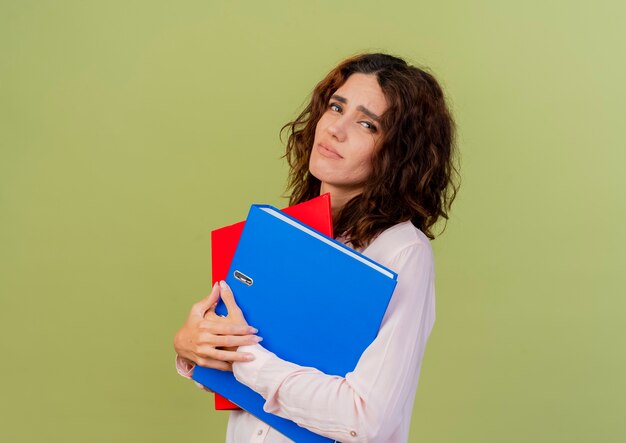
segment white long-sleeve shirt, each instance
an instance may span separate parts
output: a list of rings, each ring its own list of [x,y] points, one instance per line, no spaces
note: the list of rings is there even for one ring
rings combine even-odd
[[[411,416],[424,350],[435,319],[434,280],[433,258],[429,239],[409,222],[404,222],[385,230],[364,250],[363,254],[398,273],[398,282],[376,338],[361,357],[355,369],[344,377],[326,375],[313,368],[299,366],[281,359],[258,344],[238,348],[255,355],[254,361],[233,363],[233,371],[237,380],[259,393],[266,401],[264,407],[266,411],[291,420],[314,432],[341,442],[379,442],[400,443],[408,440]],[[226,443],[254,442],[283,443],[292,441],[245,411],[232,411],[229,419]],[[177,365],[179,373],[188,377],[192,369],[179,359]]]

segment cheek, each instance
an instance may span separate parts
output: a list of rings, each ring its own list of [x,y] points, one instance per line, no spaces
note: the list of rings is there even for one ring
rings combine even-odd
[[[346,179],[352,180],[356,182],[362,182],[366,181],[369,177],[371,173],[372,166],[371,159],[372,161],[371,155],[362,155],[357,158],[354,158],[353,161],[348,164],[347,163],[343,169],[344,175]]]
[[[369,157],[361,161],[359,169],[360,175],[364,178],[368,178],[370,174],[372,169],[371,164],[371,157]]]
[[[376,150],[376,145],[375,140],[369,139],[362,145],[362,149],[358,158],[357,163],[360,169],[369,173]]]
[[[315,134],[316,138],[324,129],[327,125],[328,113],[325,112],[320,118],[317,123],[316,125]]]

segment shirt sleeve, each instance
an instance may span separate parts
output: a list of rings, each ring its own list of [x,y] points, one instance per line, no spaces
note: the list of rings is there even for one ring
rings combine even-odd
[[[192,361],[182,357],[177,354],[176,357],[176,369],[178,374],[188,379],[191,379],[195,365]]]
[[[178,374],[188,379],[192,378],[194,368],[196,364],[189,360],[178,355],[176,355],[176,369]],[[214,392],[201,384],[194,381],[196,386],[208,392]]]
[[[314,368],[300,366],[281,359],[258,344],[238,348],[254,355],[255,361],[233,363],[234,374],[238,380],[263,396],[265,401],[264,410],[288,419],[314,432],[333,439],[346,442],[386,441],[398,427],[407,407],[412,408],[421,362],[428,337],[434,322],[434,275],[432,255],[429,244],[415,243],[404,248],[385,265],[397,272],[398,281],[377,336],[361,357],[354,371],[343,377],[327,375]]]

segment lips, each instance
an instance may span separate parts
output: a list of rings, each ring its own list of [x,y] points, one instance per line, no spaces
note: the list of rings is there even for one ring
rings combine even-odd
[[[339,159],[343,158],[335,149],[328,145],[322,142],[321,142],[316,146],[318,146],[318,150],[320,153],[322,155],[329,158]]]

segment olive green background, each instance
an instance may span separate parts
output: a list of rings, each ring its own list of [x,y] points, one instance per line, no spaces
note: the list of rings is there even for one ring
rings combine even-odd
[[[223,441],[226,414],[212,411],[211,397],[175,374],[172,339],[192,303],[206,295],[210,286],[210,230],[243,218],[250,203],[282,204],[286,173],[278,130],[298,113],[315,83],[342,58],[360,51],[385,50],[432,69],[446,89],[458,125],[463,184],[444,235],[434,241],[437,276],[437,322],[425,356],[411,432],[411,442],[620,442],[626,440],[625,264],[626,179],[625,82],[626,2],[512,1],[375,2],[48,1],[0,0],[0,418],[1,442],[126,442]]]

